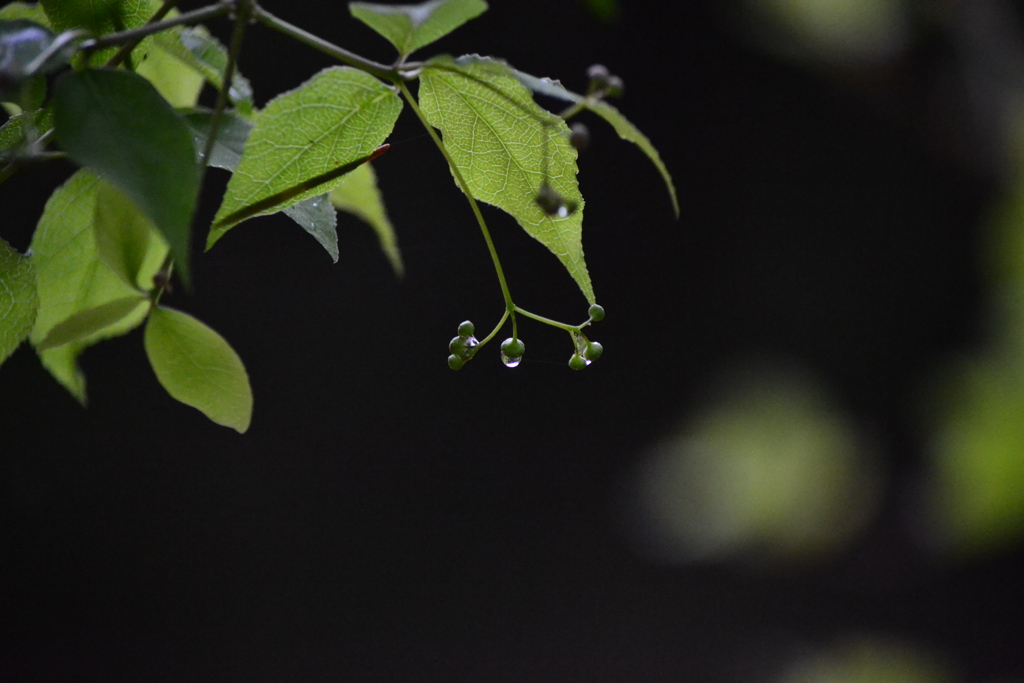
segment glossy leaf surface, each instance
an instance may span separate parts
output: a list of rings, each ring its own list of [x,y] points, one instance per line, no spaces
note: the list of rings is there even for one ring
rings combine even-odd
[[[189,285],[189,249],[190,225],[199,190],[199,176],[191,133],[183,120],[145,79],[128,71],[87,70],[69,74],[59,80],[54,97],[55,127],[58,141],[73,160],[89,168],[125,193],[154,223],[167,241],[183,281]]]
[[[67,30],[77,28],[85,29],[97,35],[102,35],[143,25],[155,11],[157,4],[149,0],[41,0],[40,2],[55,32],[60,33]],[[90,64],[103,64],[117,49],[112,48],[90,55]]]
[[[395,5],[360,2],[349,3],[352,15],[365,23],[392,43],[403,57],[437,40],[488,9],[487,3],[482,0],[430,0],[416,5]]]
[[[295,90],[274,98],[255,118],[255,126],[246,143],[242,157],[231,179],[207,241],[207,249],[244,217],[274,213],[305,199],[329,192],[341,183],[341,177],[313,184],[310,180],[329,175],[340,167],[371,156],[391,131],[401,109],[401,101],[393,90],[368,74],[348,67],[334,67],[323,71]],[[309,182],[302,191],[272,205],[248,213],[247,208],[260,204]]]
[[[329,201],[325,201],[325,195],[319,195],[304,200],[284,209],[283,212],[308,232],[326,249],[333,261],[337,262],[339,257],[336,232],[337,216]],[[237,115],[225,114],[222,118],[216,141],[212,149],[209,165],[231,171],[236,168],[241,158],[245,143],[253,127],[251,122]],[[204,112],[196,112],[187,115],[186,120],[192,131],[195,139],[197,151],[200,155],[205,148],[212,114]]]
[[[582,201],[577,182],[576,150],[568,143],[568,128],[562,120],[537,106],[529,90],[519,82],[503,62],[475,56],[467,56],[455,60],[445,57],[429,60],[421,75],[420,98],[423,111],[431,124],[443,132],[445,146],[477,199],[499,207],[516,218],[525,231],[550,249],[561,261],[575,280],[589,302],[594,304],[595,298],[582,249]],[[567,202],[575,203],[578,209],[566,215],[548,215],[537,203],[538,194],[545,183]]]
[[[225,340],[216,332],[190,315],[173,309],[158,307],[151,312],[145,331],[144,342],[147,355],[159,382],[173,398],[198,409],[210,419],[218,424],[230,427],[241,433],[247,430],[251,420],[253,398],[247,374],[239,357]]]
[[[38,305],[38,299],[36,294],[35,269],[32,259],[21,255],[0,238],[0,365],[4,362],[22,342],[28,338],[34,322]]]

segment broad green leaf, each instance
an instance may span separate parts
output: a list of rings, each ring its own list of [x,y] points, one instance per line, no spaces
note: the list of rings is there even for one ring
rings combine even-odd
[[[538,78],[513,69],[514,75],[526,86],[537,93],[571,102],[596,114],[612,125],[621,138],[638,146],[655,166],[662,177],[671,199],[676,216],[680,215],[676,189],[669,173],[660,156],[648,138],[623,116],[619,111],[602,99],[583,96],[572,92],[563,87],[559,81],[546,78]]]
[[[202,27],[178,28],[154,36],[154,45],[180,62],[219,90],[222,84],[222,77],[227,64],[227,51],[221,43],[211,36]],[[250,116],[253,111],[253,94],[249,81],[236,72],[229,90],[229,98],[244,116]]]
[[[141,64],[137,67],[136,72],[148,80],[172,107],[193,107],[197,102],[205,80],[203,76],[185,64],[173,54],[166,50],[160,41],[154,41]]]
[[[575,280],[589,302],[594,303],[595,299],[582,248],[582,201],[577,182],[576,150],[568,143],[568,128],[564,121],[537,106],[530,93],[501,62],[477,56],[467,56],[454,60],[448,56],[431,59],[423,68],[419,93],[423,111],[430,123],[442,131],[445,146],[476,199],[495,205],[515,217],[525,231],[550,249],[561,261]],[[567,201],[580,207],[567,215],[547,215],[537,203],[538,192],[545,183]]]
[[[246,143],[242,157],[231,179],[207,241],[207,250],[232,227],[245,218],[277,212],[304,199],[328,193],[341,183],[341,177],[330,177],[340,168],[370,159],[390,132],[401,109],[401,101],[394,90],[366,73],[347,67],[334,67],[322,71],[297,89],[277,97],[255,116],[255,126]],[[291,194],[298,187],[301,191]]]
[[[42,352],[74,342],[81,342],[127,319],[137,319],[142,307],[149,306],[149,300],[141,295],[116,300],[80,311],[53,327],[37,346],[37,351]]]
[[[85,29],[97,35],[101,35],[138,27],[144,24],[155,11],[155,4],[150,0],[41,0],[41,4],[55,32],[60,33],[67,30],[76,28]],[[117,51],[115,47],[90,55],[90,64],[102,64]],[[146,46],[140,46],[140,53],[145,53]]]
[[[27,339],[32,328],[38,307],[38,300],[36,292],[36,277],[34,263],[31,258],[20,254],[0,238],[0,365],[4,362],[23,341]]]
[[[94,221],[98,191],[106,184],[89,171],[81,170],[53,193],[45,207],[33,237],[31,248],[36,269],[39,306],[30,341],[37,346],[54,327],[79,312],[120,299],[137,296],[137,292],[126,284],[100,260],[96,243]],[[85,402],[85,378],[76,365],[77,357],[84,348],[100,340],[124,334],[143,321],[142,311],[81,341],[38,353],[43,364],[80,402]],[[138,279],[152,278],[158,267],[148,266]],[[152,264],[156,259],[147,257],[146,264]]]
[[[49,20],[43,8],[37,3],[12,2],[0,8],[0,20],[26,19],[50,28]]]
[[[468,21],[480,15],[488,9],[487,3],[482,0],[431,0],[415,5],[392,5],[362,2],[353,2],[349,4],[352,15],[369,26],[392,43],[403,57],[426,45],[438,40]]]
[[[159,382],[174,399],[198,409],[214,422],[243,433],[248,429],[251,419],[253,399],[248,377],[240,358],[220,335],[190,315],[173,309],[159,307],[152,310],[145,329],[144,342],[147,355]]]
[[[162,266],[168,251],[166,244],[150,220],[139,211],[125,194],[112,186],[104,183],[98,188],[94,219],[95,236],[99,258],[119,277],[128,285],[143,291],[152,288],[152,274]],[[142,273],[150,273],[148,281],[141,278]]]
[[[313,236],[328,252],[335,264],[339,257],[336,232],[337,218],[335,210],[323,194],[303,200],[292,206],[285,208],[283,212]],[[212,150],[209,165],[232,171],[236,168],[241,158],[245,143],[254,124],[238,116],[226,114],[222,118],[216,141]],[[205,112],[196,112],[186,115],[186,121],[193,133],[198,153],[201,154],[205,147],[212,115]]]
[[[154,223],[167,241],[183,282],[189,287],[189,257],[190,225],[199,190],[199,169],[196,162],[192,136],[184,121],[146,80],[134,73],[123,71],[86,70],[69,74],[59,80],[53,100],[57,140],[74,161],[89,168],[125,193]]]
[[[377,183],[376,175],[371,164],[367,163],[356,169],[346,177],[343,183],[330,194],[330,201],[337,208],[347,212],[361,219],[370,225],[378,236],[382,250],[389,261],[396,275],[400,278],[404,273],[404,266],[393,227],[387,215]]]

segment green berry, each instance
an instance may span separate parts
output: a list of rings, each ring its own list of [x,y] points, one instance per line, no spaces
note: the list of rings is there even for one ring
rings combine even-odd
[[[467,320],[461,323],[458,328],[458,332],[461,337],[467,338],[472,337],[475,331],[475,327],[473,323]]]
[[[456,371],[461,370],[464,365],[465,361],[460,357],[453,354],[448,357],[448,364],[451,369]]]
[[[572,125],[570,130],[569,141],[572,146],[579,151],[583,151],[589,146],[590,138],[589,130],[585,124],[577,122]]]
[[[501,343],[501,352],[511,358],[521,358],[525,352],[525,343],[518,339],[509,338]]]
[[[587,75],[590,81],[589,87],[590,93],[606,87],[610,74],[607,68],[600,64],[594,64],[588,68]]]
[[[578,371],[586,368],[588,364],[587,360],[578,354],[573,354],[569,361],[569,367],[574,370]]]
[[[595,361],[600,358],[603,352],[603,347],[599,342],[591,341],[588,344],[584,353],[585,360],[590,361]]]
[[[605,87],[605,96],[615,98],[623,96],[624,91],[624,83],[620,77],[612,75],[607,80]]]
[[[596,304],[592,304],[588,310],[588,314],[591,320],[595,322],[601,322],[605,317],[605,312],[602,306]]]
[[[449,350],[452,354],[461,355],[466,348],[466,338],[459,336],[452,338],[449,344]]]

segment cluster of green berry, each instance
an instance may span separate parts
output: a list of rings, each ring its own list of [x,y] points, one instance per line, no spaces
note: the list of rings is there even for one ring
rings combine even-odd
[[[583,370],[603,354],[603,346],[598,342],[588,340],[582,330],[594,322],[599,322],[605,318],[604,308],[594,303],[588,310],[589,318],[586,322],[578,326],[569,326],[551,321],[544,321],[567,330],[573,339],[574,352],[569,361],[569,368],[576,370]],[[470,321],[463,321],[458,328],[458,335],[449,342],[448,364],[451,369],[459,371],[500,328],[507,318],[507,314],[496,330],[481,343],[475,336],[475,325]],[[515,336],[506,339],[500,344],[502,362],[511,369],[519,366],[525,353],[525,343]]]
[[[458,335],[451,340],[449,344],[450,354],[448,358],[448,364],[451,369],[455,370],[459,370],[464,366],[465,362],[471,359],[475,354],[479,346],[479,342],[474,335],[475,329],[474,324],[468,320],[461,323],[458,328]]]

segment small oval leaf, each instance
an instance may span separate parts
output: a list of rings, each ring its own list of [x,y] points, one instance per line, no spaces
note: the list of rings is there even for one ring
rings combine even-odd
[[[160,383],[173,398],[199,410],[215,423],[233,428],[242,434],[247,430],[251,421],[253,398],[246,370],[237,354],[219,334],[190,315],[173,309],[159,307],[152,310],[145,329],[144,342],[146,352],[152,367]]]

